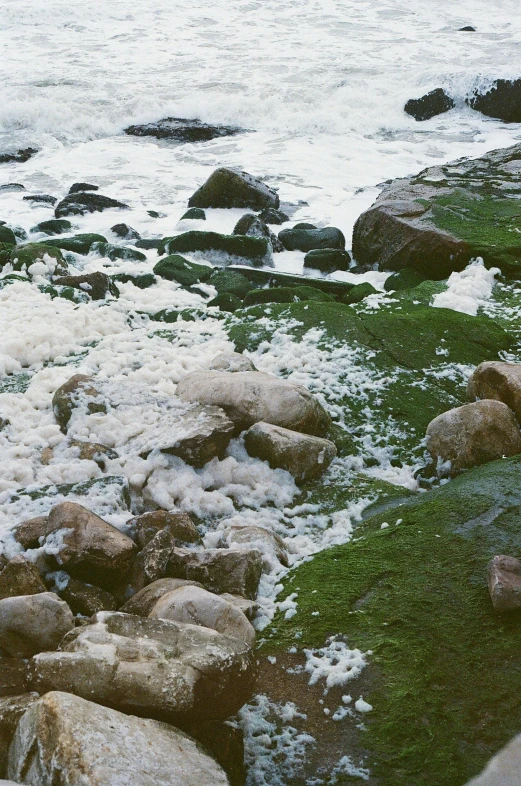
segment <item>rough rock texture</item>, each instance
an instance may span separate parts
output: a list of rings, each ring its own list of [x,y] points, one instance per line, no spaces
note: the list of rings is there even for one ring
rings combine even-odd
[[[490,89],[484,93],[476,92],[466,101],[472,108],[488,116],[502,120],[505,122],[521,122],[521,79],[512,80],[498,79]]]
[[[296,228],[283,230],[279,234],[279,239],[283,245],[288,250],[298,250],[306,252],[318,249],[345,249],[345,238],[342,232],[338,229],[334,227],[328,227],[321,229],[305,229],[294,227]]]
[[[210,549],[198,552],[181,549],[174,549],[168,568],[168,575],[174,578],[183,578],[199,582],[207,589],[212,592],[238,594],[251,599],[256,597],[262,569],[262,560],[260,552],[256,549],[242,550]]]
[[[129,582],[133,591],[136,592],[142,589],[147,585],[165,576],[169,562],[177,542],[172,535],[166,528],[157,532],[138,555],[133,565],[132,572]]]
[[[25,595],[31,595],[46,592],[46,588],[35,565],[22,556],[18,555],[9,561],[0,574],[0,599],[16,596]]]
[[[238,607],[220,596],[193,585],[176,589],[162,596],[155,604],[149,614],[150,618],[173,620],[173,621],[198,625],[213,629],[226,636],[240,639],[252,647],[255,641],[255,630],[246,617]]]
[[[349,269],[351,258],[348,252],[340,248],[320,248],[308,252],[304,259],[304,268],[319,270],[324,273],[328,274],[337,270],[346,271]]]
[[[117,288],[106,274],[98,271],[77,276],[68,275],[52,279],[54,284],[72,287],[84,291],[94,300],[100,300],[105,299],[107,295],[119,296],[119,293]]]
[[[262,210],[259,216],[265,223],[270,224],[279,225],[289,221],[289,216],[285,213],[279,210],[272,208],[267,208]]]
[[[112,208],[128,208],[128,205],[111,198],[90,191],[82,192],[78,191],[68,195],[62,200],[58,204],[55,209],[55,218],[61,218],[70,215],[82,215],[94,212],[100,212]]]
[[[333,298],[326,293],[314,287],[302,285],[300,286],[278,287],[263,289],[255,289],[248,292],[244,299],[244,306],[247,307],[267,303],[295,303],[305,301],[332,302]]]
[[[513,557],[504,555],[497,555],[488,563],[488,587],[493,606],[496,611],[506,611],[521,608],[521,562]]]
[[[462,470],[506,456],[511,456],[521,453],[521,434],[515,416],[507,406],[501,402],[493,400],[484,400],[452,409],[435,418],[427,427],[427,447],[433,458],[443,463],[450,462],[449,474],[454,475]]]
[[[417,99],[411,99],[406,103],[404,108],[405,112],[413,117],[418,121],[424,121],[438,115],[446,112],[453,108],[455,104],[452,98],[446,94],[442,88],[438,88]]]
[[[271,250],[268,240],[263,237],[254,237],[247,235],[226,235],[211,231],[192,230],[170,238],[165,238],[164,243],[164,251],[169,254],[197,253],[198,252],[218,255],[221,262],[221,255],[225,255],[225,262],[227,257],[239,258],[242,264],[257,266],[265,264],[272,267]],[[209,276],[213,270],[208,269]],[[161,264],[165,261],[161,260]]]
[[[47,516],[40,516],[20,523],[13,529],[13,534],[17,542],[21,544],[24,549],[33,548],[37,548],[40,544],[40,538],[44,537],[49,533],[49,529]]]
[[[67,604],[54,593],[45,592],[35,595],[10,597],[0,600],[0,649],[10,656],[19,657],[29,657],[41,651],[55,649],[65,634],[74,627],[74,619],[72,613]]]
[[[478,159],[461,159],[450,164],[431,167],[412,177],[396,180],[385,186],[375,203],[357,219],[353,233],[353,254],[358,264],[368,269],[376,265],[379,269],[395,271],[410,267],[428,278],[439,280],[446,278],[452,271],[463,269],[473,257],[483,257],[487,265],[497,265],[506,275],[518,277],[521,270],[521,241],[516,230],[518,223],[518,197],[521,193],[521,144],[491,152]]]
[[[29,667],[29,663],[26,659],[18,658],[0,657],[0,697],[11,696],[17,696],[27,692],[30,688],[31,676]]]
[[[7,769],[8,751],[17,726],[19,721],[29,707],[39,698],[39,694],[32,692],[13,697],[8,697],[0,699],[0,778],[6,775]],[[5,782],[0,779],[0,785]]]
[[[334,443],[319,437],[304,434],[264,422],[259,422],[252,426],[245,435],[245,445],[249,455],[269,462],[271,468],[281,468],[287,470],[299,480],[308,480],[319,477],[325,472],[337,453]]]
[[[245,546],[258,549],[263,554],[267,553],[280,561],[283,565],[288,566],[288,553],[282,538],[276,533],[257,525],[230,525],[223,533],[221,540],[221,544],[226,547],[236,546],[241,547]]]
[[[99,397],[99,393],[94,386],[94,378],[86,375],[77,374],[72,377],[55,392],[52,402],[53,410],[56,418],[63,432],[65,432],[74,408],[84,399],[89,400],[88,409],[90,413],[105,411],[105,405],[94,400]]]
[[[155,510],[130,519],[127,523],[139,547],[143,549],[159,531],[166,529],[175,539],[179,543],[195,543],[200,542],[201,538],[189,514],[181,511],[177,512],[169,512],[165,510]]]
[[[106,243],[106,237],[93,233],[83,233],[69,237],[43,241],[44,245],[84,255],[88,254],[95,243]]]
[[[100,611],[107,610],[116,610],[117,606],[116,600],[112,594],[96,586],[79,581],[75,579],[69,578],[66,586],[57,592],[61,598],[66,601],[74,614],[78,614],[89,617]]]
[[[240,273],[229,269],[214,269],[208,281],[217,290],[218,294],[230,294],[242,299],[252,287],[247,277]]]
[[[167,578],[163,578],[153,582],[136,593],[121,607],[120,611],[125,613],[147,617],[154,606],[162,596],[175,590],[185,586],[197,586],[203,588],[200,583],[183,579]]]
[[[53,275],[63,275],[67,274],[67,264],[64,259],[61,252],[58,248],[53,248],[48,246],[46,241],[39,243],[31,243],[14,248],[10,255],[10,261],[15,271],[28,270],[35,262],[46,261]]]
[[[277,253],[284,251],[284,247],[277,237],[271,231],[265,222],[257,215],[249,213],[241,217],[234,227],[233,232],[234,235],[244,235],[265,238],[271,243],[272,250]]]
[[[137,784],[146,786],[228,786],[228,780],[223,770],[193,739],[165,723],[126,715],[66,693],[54,691],[42,697],[28,710],[19,724],[10,750],[8,773],[10,778],[23,780],[28,786],[55,786],[59,783],[77,786],[110,786]]]
[[[466,786],[518,786],[521,769],[521,735],[516,737],[495,756],[492,758],[480,775],[468,782]]]
[[[497,361],[489,361],[480,364],[475,370],[469,380],[467,391],[470,400],[481,399],[494,399],[504,402],[514,413],[519,423],[521,421],[521,364],[514,364]]]
[[[370,295],[377,294],[377,290],[368,282],[363,282],[354,286],[351,291],[342,298],[341,302],[347,305],[352,305],[360,302]]]
[[[192,119],[168,117],[153,123],[129,126],[125,130],[126,135],[141,136],[150,136],[160,139],[170,139],[180,142],[186,142],[190,143],[207,141],[218,137],[234,135],[245,131],[241,128],[206,124],[197,119]]]
[[[227,168],[223,167],[214,171],[204,184],[193,194],[188,203],[190,207],[213,208],[250,208],[254,210],[261,210],[265,208],[279,208],[279,199],[278,194],[257,178],[236,168]]]
[[[40,692],[63,690],[124,711],[171,721],[176,725],[199,720],[224,719],[238,710],[248,698],[253,686],[253,656],[250,648],[240,640],[228,638],[208,628],[162,620],[154,620],[116,612],[100,612],[93,619],[93,623],[72,631],[62,643],[60,652],[41,653],[33,659],[35,675],[34,686]]]
[[[246,616],[248,620],[252,621],[254,620],[259,609],[259,604],[255,601],[236,594],[223,593],[219,596],[236,606]]]
[[[257,370],[252,361],[247,357],[239,353],[226,353],[222,352],[214,358],[208,366],[208,370],[235,372],[246,371],[255,371]]]
[[[271,375],[259,372],[239,372],[203,371],[190,373],[181,379],[177,387],[177,395],[183,400],[222,407],[233,421],[243,426],[249,426],[261,421],[303,432],[320,436],[326,433],[331,422],[328,413],[307,389]]]

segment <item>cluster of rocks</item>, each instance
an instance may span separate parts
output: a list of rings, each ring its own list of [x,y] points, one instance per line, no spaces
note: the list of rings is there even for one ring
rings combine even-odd
[[[465,103],[471,108],[487,116],[507,122],[521,122],[521,79],[510,80],[498,79],[484,92],[476,89],[465,99]],[[412,99],[407,102],[404,108],[406,113],[412,116],[418,121],[424,121],[450,110],[456,106],[455,100],[441,88],[437,88],[418,99]]]

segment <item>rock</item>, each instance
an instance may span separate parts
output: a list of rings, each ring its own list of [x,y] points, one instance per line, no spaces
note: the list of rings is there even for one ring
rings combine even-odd
[[[197,119],[192,119],[168,117],[153,123],[138,125],[131,125],[124,130],[127,135],[140,136],[150,136],[160,139],[170,139],[185,143],[203,142],[220,137],[234,135],[244,132],[243,128],[206,124]]]
[[[169,512],[165,510],[155,510],[131,519],[127,522],[127,526],[133,534],[138,546],[143,549],[158,532],[166,529],[178,543],[199,543],[201,538],[189,514],[182,512]]]
[[[142,261],[146,261],[146,255],[134,248],[128,247],[121,247],[108,243],[94,242],[91,247],[90,253],[94,253],[101,257],[105,257],[114,262],[120,259],[142,262]]]
[[[438,88],[417,99],[411,99],[405,104],[404,111],[418,121],[424,121],[436,116],[444,113],[454,108],[455,104],[452,98],[446,94],[442,88]]]
[[[325,472],[337,454],[335,445],[331,442],[322,438],[301,433],[264,422],[259,422],[252,426],[245,434],[245,445],[249,455],[267,461],[272,468],[281,468],[287,470],[297,479],[302,481],[318,478]]]
[[[46,591],[46,587],[42,581],[36,566],[21,555],[17,555],[9,561],[0,574],[0,599],[16,596],[39,594]]]
[[[163,619],[203,626],[217,631],[228,637],[240,639],[252,647],[255,641],[255,630],[244,614],[236,606],[220,596],[193,585],[176,589],[162,596],[151,609],[149,616],[156,619]]]
[[[8,752],[18,723],[27,710],[40,696],[34,692],[32,693],[25,693],[19,696],[3,698],[0,699],[0,778],[6,775],[7,771]],[[7,781],[0,780],[0,786]]]
[[[13,534],[17,542],[21,544],[24,549],[37,548],[40,544],[40,539],[45,537],[50,532],[48,522],[47,516],[40,516],[23,522],[17,525],[13,530]]]
[[[242,308],[243,305],[240,299],[229,293],[221,293],[207,302],[207,308],[217,308],[224,312],[233,313]]]
[[[153,269],[154,274],[170,281],[175,281],[185,287],[189,287],[202,282],[206,282],[212,274],[213,268],[206,265],[200,265],[187,260],[179,254],[171,254],[158,262]]]
[[[249,213],[241,217],[234,227],[232,235],[243,235],[247,236],[265,238],[271,243],[272,251],[277,253],[284,251],[284,247],[277,237],[271,231],[265,222],[259,216]]]
[[[190,725],[186,731],[197,740],[203,744],[208,751],[224,769],[230,781],[230,786],[245,786],[246,780],[244,737],[243,730],[236,725],[226,722],[204,722]]]
[[[521,433],[513,413],[504,403],[493,400],[483,400],[450,410],[438,416],[427,426],[427,447],[433,458],[443,464],[450,462],[449,474],[454,475],[465,469],[486,463],[505,456],[511,456],[521,453]]]
[[[193,722],[225,719],[238,710],[250,696],[253,685],[253,652],[243,641],[226,637],[208,628],[165,620],[149,619],[117,612],[100,612],[93,619],[92,624],[74,629],[62,643],[60,652],[41,653],[34,658],[35,688],[42,693],[52,690],[64,690],[102,704],[107,704],[125,712],[163,719],[181,726]]]
[[[67,272],[67,264],[60,250],[56,248],[50,248],[44,243],[33,243],[21,246],[18,246],[11,251],[10,260],[14,270],[18,271],[27,270],[36,262],[45,262],[50,273],[54,275],[65,275]]]
[[[94,377],[78,374],[72,377],[57,390],[54,395],[52,401],[53,411],[62,431],[66,433],[67,427],[73,411],[77,407],[86,400],[89,413],[102,412],[106,411],[106,405],[101,401],[95,401],[99,397],[99,393],[93,385]]]
[[[225,547],[231,547],[236,546],[241,547],[245,545],[251,548],[256,548],[262,553],[267,553],[276,559],[284,566],[288,566],[289,562],[288,553],[285,544],[281,537],[274,532],[270,531],[263,527],[255,525],[231,525],[224,532],[221,539],[221,544]]]
[[[237,353],[231,353],[222,352],[214,358],[208,366],[208,370],[226,371],[234,373],[248,371],[257,371],[257,370],[252,361],[244,355]]]
[[[87,183],[88,182],[75,182],[70,188],[68,193],[71,194],[88,191],[99,191],[99,186]]]
[[[213,208],[250,208],[254,210],[261,210],[265,208],[279,208],[279,198],[277,193],[260,180],[236,168],[229,168],[223,167],[214,171],[204,184],[193,194],[189,201],[189,207]]]
[[[309,276],[304,277],[300,275],[290,274],[271,270],[231,266],[227,268],[227,272],[238,272],[250,281],[251,285],[257,287],[300,287],[304,283],[309,287],[319,290],[339,299],[353,288],[353,284],[345,282],[327,280],[323,278],[313,278]]]
[[[488,266],[498,266],[506,276],[518,279],[521,274],[521,239],[517,241],[517,197],[521,196],[521,144],[491,152],[477,159],[464,159],[444,165],[431,167],[412,177],[396,180],[385,186],[375,203],[357,219],[353,233],[353,255],[361,268],[396,271],[409,267],[429,279],[444,280],[453,272],[462,270],[473,258],[482,257]]]
[[[206,215],[204,210],[200,208],[191,208],[184,213],[180,220],[180,221],[187,220],[206,220]]]
[[[466,786],[516,786],[519,782],[519,774],[521,770],[521,735],[516,737],[503,748],[489,762],[481,774],[467,783]]]
[[[0,655],[0,697],[9,696],[17,696],[27,692],[30,688],[29,687],[31,679],[29,663],[26,659],[2,657]]]
[[[236,235],[225,235],[208,231],[193,230],[164,240],[164,250],[169,254],[203,252],[241,258],[249,261],[241,263],[255,265],[270,264],[270,250],[268,241],[264,238]]]
[[[55,209],[55,217],[60,218],[72,215],[84,215],[88,213],[99,212],[113,208],[124,209],[128,209],[128,205],[111,198],[89,191],[80,191],[71,193],[58,203]]]
[[[233,421],[245,427],[261,421],[303,432],[321,436],[327,432],[330,424],[330,417],[320,403],[311,395],[307,389],[271,375],[258,372],[241,372],[203,371],[189,373],[179,381],[176,393],[183,400],[222,407]]]
[[[125,613],[147,617],[159,599],[168,593],[185,586],[196,586],[202,588],[201,583],[190,581],[185,579],[163,578],[155,581],[149,584],[137,592],[121,607],[120,611]]]
[[[128,283],[129,282],[138,288],[143,289],[147,289],[156,284],[156,276],[153,274],[144,274],[138,275],[126,274],[117,274],[110,276],[114,282]]]
[[[165,577],[169,563],[176,545],[176,541],[172,535],[167,529],[158,531],[140,552],[134,562],[130,579],[130,586],[134,592],[140,591],[147,585]]]
[[[259,215],[260,219],[267,224],[272,224],[279,225],[289,221],[289,216],[283,212],[279,210],[272,208],[264,208]]]
[[[384,284],[384,290],[387,292],[408,290],[420,285],[424,281],[426,280],[425,277],[413,270],[405,268],[390,275],[386,280]]]
[[[472,26],[468,25],[461,28],[459,28],[459,31],[471,32],[475,32],[476,30],[477,29]]]
[[[52,219],[41,222],[33,228],[32,232],[41,232],[50,235],[59,235],[72,229],[72,223],[65,219]]]
[[[488,91],[482,94],[476,90],[474,93],[467,101],[471,108],[487,116],[499,119],[505,122],[521,122],[521,79],[510,80],[498,79]]]
[[[146,250],[155,249],[159,249],[163,243],[162,239],[142,239],[135,242],[136,248],[142,248]]]
[[[30,786],[57,786],[59,781],[64,784],[87,786],[115,786],[119,784],[137,784],[144,786],[227,786],[229,782],[223,770],[192,738],[165,723],[126,715],[66,693],[52,691],[33,704],[19,723],[9,754],[8,777],[22,780]]]
[[[47,591],[39,594],[33,595],[10,597],[0,600],[0,649],[10,656],[17,657],[30,657],[39,652],[56,649],[65,634],[74,627],[74,619],[69,606],[55,594]]]
[[[68,286],[85,292],[94,300],[104,300],[109,295],[115,297],[119,297],[119,291],[115,285],[107,275],[101,272],[94,272],[76,276],[71,275],[58,277],[53,279],[53,283],[56,285]]]
[[[116,600],[113,595],[99,587],[68,577],[66,586],[57,592],[60,596],[69,606],[74,614],[90,617],[100,611],[109,611],[116,610],[117,606]]]
[[[338,229],[334,227],[328,227],[321,229],[314,229],[296,228],[283,230],[279,234],[279,239],[283,245],[288,250],[298,250],[306,252],[317,249],[345,249],[345,238],[342,232]]]
[[[513,557],[502,555],[497,555],[492,558],[487,567],[488,575],[488,586],[490,595],[494,609],[499,612],[507,611],[521,608],[521,562]]]
[[[378,292],[369,282],[364,282],[354,286],[350,292],[342,298],[342,303],[349,305],[355,304],[360,302],[370,295],[378,294]]]
[[[117,236],[123,239],[130,240],[140,240],[141,236],[138,232],[128,225],[124,223],[120,223],[111,227],[111,232]]]
[[[34,203],[38,203],[54,205],[58,199],[50,195],[40,194],[38,195],[27,195],[23,197],[23,201],[29,201]]]
[[[63,545],[56,557],[58,564],[74,577],[107,589],[123,581],[129,574],[133,560],[137,550],[133,541],[117,529],[81,505],[70,502],[63,502],[52,508],[47,518],[51,534],[57,530],[64,530],[62,538]]]
[[[492,399],[504,402],[515,414],[518,422],[521,422],[521,364],[515,364],[497,361],[490,361],[479,364],[468,381],[467,393],[470,400],[481,399]]]
[[[304,259],[304,269],[315,269],[327,274],[331,273],[337,270],[344,271],[348,271],[351,261],[351,257],[344,249],[334,249],[320,248],[308,252]]]
[[[0,191],[5,192],[13,192],[26,191],[25,187],[21,184],[17,183],[9,183],[0,185]]]
[[[219,596],[225,599],[239,608],[249,621],[253,621],[254,620],[259,609],[259,605],[256,601],[242,597],[243,596],[227,593],[223,593]]]
[[[109,448],[101,444],[81,441],[72,439],[70,442],[71,447],[77,448],[78,452],[78,459],[83,460],[94,461],[103,471],[107,471],[107,460],[113,460],[118,457],[117,453]]]
[[[240,299],[244,297],[251,289],[251,285],[248,279],[240,273],[226,269],[213,270],[207,282],[216,288],[218,294],[230,294]]]
[[[14,153],[7,152],[3,153],[0,153],[0,164],[9,163],[24,163],[36,154],[38,150],[34,148],[29,147],[24,149],[20,149]]]
[[[254,549],[240,551],[221,549],[210,549],[202,551],[192,551],[176,548],[173,552],[168,568],[168,576],[174,578],[183,578],[201,583],[205,589],[219,594],[224,593],[237,594],[253,600],[256,596],[262,570],[262,561],[260,553]]]
[[[17,242],[17,239],[13,231],[9,227],[5,226],[0,226],[0,243],[3,243],[15,246]]]
[[[301,285],[303,286],[285,287],[276,287],[265,289],[260,289],[250,290],[244,298],[244,305],[247,307],[267,303],[293,303],[305,301],[329,302],[334,301],[332,297],[326,293],[309,286]]]
[[[42,241],[43,245],[83,255],[87,255],[90,251],[92,246],[96,243],[106,243],[106,239],[101,235],[93,233],[83,233],[71,237]]]

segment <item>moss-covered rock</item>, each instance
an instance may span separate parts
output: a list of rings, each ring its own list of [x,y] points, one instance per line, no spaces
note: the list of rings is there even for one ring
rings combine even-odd
[[[25,268],[26,270],[34,263],[45,258],[49,258],[56,261],[54,273],[57,275],[65,275],[67,272],[67,264],[59,248],[53,248],[44,243],[33,243],[22,246],[18,246],[11,251],[10,260],[14,270],[19,271]]]
[[[12,229],[4,225],[0,225],[0,243],[5,244],[16,245],[17,241],[16,237]]]
[[[120,259],[134,261],[146,261],[146,255],[134,248],[128,247],[121,247],[108,243],[100,242],[96,241],[91,245],[90,250],[91,253],[95,253],[102,257],[106,257],[113,261]]]
[[[400,291],[412,289],[420,285],[425,279],[421,274],[413,270],[406,268],[390,275],[386,280],[384,284],[384,290],[388,292],[393,291]]]
[[[352,289],[354,285],[346,282],[332,281],[317,278],[261,269],[246,268],[231,266],[226,269],[230,271],[238,272],[245,277],[256,287],[283,287],[310,286],[332,296],[336,299],[340,299]]]
[[[121,274],[116,274],[111,277],[114,282],[118,282],[125,283],[130,282],[140,289],[146,289],[156,284],[156,276],[153,274],[141,274],[135,275],[123,273]]]
[[[42,241],[42,243],[48,246],[84,255],[89,253],[94,243],[107,243],[106,238],[98,234],[92,233],[83,233],[71,237],[49,240]]]
[[[219,253],[234,257],[244,258],[248,264],[254,264],[261,265],[269,260],[269,241],[265,238],[254,237],[239,235],[224,235],[219,233],[193,230],[171,238],[165,238],[160,253],[165,252],[169,254],[194,252]]]
[[[306,252],[317,249],[345,249],[345,239],[343,233],[338,229],[334,227],[326,227],[322,229],[310,228],[303,228],[304,225],[298,225],[293,228],[281,231],[278,236],[280,241],[287,250],[298,250]]]
[[[360,302],[370,295],[377,294],[377,289],[368,282],[364,282],[354,286],[350,292],[342,298],[342,302],[349,305],[358,303]]]
[[[305,301],[330,302],[334,302],[334,299],[328,294],[309,286],[298,286],[294,287],[280,287],[264,289],[257,289],[249,291],[244,299],[244,305],[248,306],[266,303],[293,303]]]
[[[207,303],[208,307],[216,307],[225,312],[233,313],[242,307],[242,301],[234,295],[230,293],[221,293]]]
[[[304,268],[309,268],[317,270],[327,274],[338,270],[347,271],[351,261],[350,255],[344,249],[329,249],[315,249],[307,253],[304,260]]]
[[[50,235],[59,235],[72,229],[72,223],[66,219],[51,219],[46,221],[41,222],[30,231],[35,232],[41,232]]]
[[[206,216],[205,211],[201,208],[194,207],[187,210],[183,215],[180,220],[206,220]]]
[[[238,272],[227,269],[218,269],[213,271],[208,281],[216,289],[219,294],[230,294],[242,299],[251,288],[250,282],[245,276]]]
[[[157,263],[153,270],[154,274],[171,281],[176,281],[185,287],[189,287],[199,283],[207,281],[210,277],[213,269],[208,266],[196,264],[187,260],[179,254],[173,254],[164,258]]]

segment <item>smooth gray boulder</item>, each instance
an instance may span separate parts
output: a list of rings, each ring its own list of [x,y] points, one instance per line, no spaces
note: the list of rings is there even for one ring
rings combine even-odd
[[[68,631],[74,628],[74,618],[69,606],[54,593],[45,592],[36,595],[20,596],[11,597],[0,600],[0,649],[10,656],[23,658],[30,657],[38,652],[55,649]]]
[[[138,591],[121,607],[120,611],[125,613],[147,617],[152,609],[160,598],[164,595],[184,586],[197,586],[202,588],[201,584],[197,582],[185,579],[169,578],[161,578],[149,584]]]
[[[520,782],[521,764],[521,735],[518,735],[509,743],[494,757],[490,761],[480,775],[468,782],[466,786],[519,786]]]
[[[161,722],[126,715],[67,693],[51,691],[33,704],[20,721],[10,748],[8,770],[9,778],[18,779],[28,786],[122,786],[217,786],[229,786],[228,778],[222,769],[195,740],[173,727]]]
[[[279,208],[279,198],[277,193],[256,177],[236,168],[221,167],[213,172],[204,184],[193,194],[188,203],[189,207],[212,208],[230,208],[241,207],[259,210],[272,207]]]
[[[243,354],[230,352],[230,353],[222,352],[212,360],[208,366],[208,370],[219,371],[238,372],[253,371],[257,371],[257,370],[252,361]]]
[[[278,426],[268,423],[260,422],[253,425],[246,433],[244,438],[246,448],[250,456],[255,457],[268,462],[272,468],[281,468],[287,470],[298,480],[310,480],[320,477],[327,469],[337,454],[336,446],[331,441]]]
[[[469,380],[467,388],[468,397],[472,400],[479,399],[495,399],[503,402],[515,413],[518,422],[521,422],[521,364],[516,364],[499,361],[486,361],[477,366]]]

